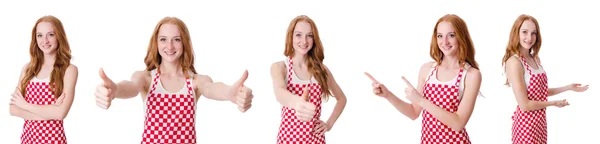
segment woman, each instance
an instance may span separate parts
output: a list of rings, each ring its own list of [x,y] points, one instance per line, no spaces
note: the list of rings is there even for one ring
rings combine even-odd
[[[324,56],[323,47],[314,21],[305,15],[300,15],[293,19],[290,24],[287,31],[284,55],[287,56],[285,60],[276,62],[271,65],[271,76],[273,81],[274,91],[277,100],[282,106],[282,117],[279,130],[277,144],[299,143],[325,144],[325,138],[324,133],[332,129],[332,128],[344,109],[346,104],[346,97],[329,70],[323,63]],[[336,100],[336,104],[331,115],[327,121],[320,120],[322,100],[327,100],[329,96],[333,96]]]
[[[251,107],[252,91],[243,85],[248,75],[246,70],[241,79],[234,84],[230,86],[220,83],[213,83],[213,81],[208,75],[198,75],[194,67],[194,59],[193,50],[190,37],[187,26],[180,19],[173,17],[166,17],[157,24],[152,35],[145,60],[146,70],[134,72],[131,79],[115,83],[105,75],[104,71],[100,68],[100,77],[104,80],[102,84],[98,86],[95,93],[98,106],[105,109],[109,108],[113,99],[116,98],[125,99],[134,97],[141,94],[145,107],[145,123],[142,142],[143,144],[162,143],[196,143],[195,116],[197,99],[202,95],[210,99],[221,101],[230,101],[236,104],[241,111],[245,112]]]
[[[10,106],[10,114],[25,119],[21,141],[24,144],[44,144],[48,143],[59,144],[66,144],[67,142],[63,124],[63,120],[67,116],[73,101],[78,75],[78,68],[70,63],[71,59],[71,50],[61,21],[53,16],[45,16],[38,19],[33,28],[32,33],[32,38],[30,46],[30,62],[23,67],[20,77],[18,86],[12,96]]]
[[[407,86],[405,93],[407,98],[411,103],[404,102],[387,89],[384,85],[380,83],[367,73],[365,73],[373,82],[372,86],[374,94],[387,99],[396,109],[406,116],[413,120],[418,118],[422,113],[422,132],[421,143],[471,143],[465,127],[471,117],[478,94],[482,80],[478,65],[474,58],[475,56],[475,50],[466,24],[458,15],[448,14],[439,19],[434,28],[430,50],[430,56],[435,61],[426,63],[421,66],[418,80],[418,84],[416,88],[411,85],[406,78],[402,77]]]
[[[506,85],[512,87],[518,105],[512,117],[513,121],[512,132],[512,142],[516,144],[527,143],[534,144],[543,143],[547,143],[547,134],[546,107],[552,106],[561,107],[569,105],[566,100],[560,100],[548,101],[548,97],[570,90],[580,92],[587,90],[588,86],[581,86],[581,84],[572,84],[557,88],[548,88],[548,79],[538,56],[542,42],[539,25],[536,19],[528,15],[520,15],[513,24],[506,52],[502,61],[507,78]]]

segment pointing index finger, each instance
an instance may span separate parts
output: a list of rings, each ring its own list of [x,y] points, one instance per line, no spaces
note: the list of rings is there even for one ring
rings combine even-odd
[[[412,84],[403,76],[402,75],[402,80],[405,82],[408,87],[413,88],[414,88]]]
[[[378,82],[374,77],[367,72],[364,72],[364,73],[368,78],[374,82]]]

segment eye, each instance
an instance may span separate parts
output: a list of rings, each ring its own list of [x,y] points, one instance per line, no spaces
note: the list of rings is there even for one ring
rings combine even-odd
[[[453,38],[455,37],[455,34],[449,34],[450,37]]]
[[[41,34],[37,34],[39,35],[37,35],[35,36],[39,38],[43,36]]]
[[[301,34],[297,34],[294,36],[298,37],[301,37]]]
[[[315,36],[311,35],[308,35],[308,37],[313,38]]]
[[[164,38],[160,38],[159,41],[166,41],[166,39]]]
[[[526,34],[528,32],[526,31],[522,31],[522,33]]]
[[[177,42],[180,42],[182,40],[178,38],[174,40]]]
[[[438,34],[436,37],[438,38],[442,38],[443,36]]]
[[[50,37],[54,37],[56,35],[54,34],[49,34]]]

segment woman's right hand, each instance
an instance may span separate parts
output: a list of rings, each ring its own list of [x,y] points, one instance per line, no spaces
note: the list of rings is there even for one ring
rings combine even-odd
[[[364,74],[371,79],[372,83],[373,93],[378,96],[385,98],[387,98],[390,94],[391,93],[384,85],[380,83],[369,74],[370,73],[365,72]]]
[[[97,86],[95,93],[96,99],[96,105],[100,107],[100,108],[107,109],[111,106],[111,102],[115,97],[117,90],[117,86],[112,80],[107,77],[103,70],[104,69],[100,69],[99,74],[101,78],[103,81],[103,83]]]
[[[569,105],[568,101],[565,99],[561,100],[558,100],[552,101],[552,105],[557,107],[560,108],[564,107]]]
[[[309,92],[307,88],[304,88],[301,96],[301,100],[296,102],[294,106],[295,112],[296,117],[301,121],[307,122],[308,121],[312,120],[314,116],[316,113],[316,106],[309,101],[309,97],[308,96]]]

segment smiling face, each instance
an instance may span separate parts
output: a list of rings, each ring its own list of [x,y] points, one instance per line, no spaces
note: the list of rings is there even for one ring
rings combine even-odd
[[[183,43],[180,32],[177,25],[173,24],[163,24],[160,28],[158,34],[157,41],[158,51],[163,61],[168,62],[178,62],[179,58],[180,58],[183,52]]]
[[[535,24],[532,20],[525,20],[522,24],[519,30],[519,43],[522,49],[523,48],[528,50],[536,43],[537,37],[537,28]]]
[[[39,48],[43,53],[48,54],[55,52],[58,46],[57,37],[53,24],[49,22],[40,22],[36,27],[36,41]]]
[[[292,45],[297,56],[298,55],[305,55],[313,48],[314,42],[314,37],[310,23],[309,23],[305,21],[299,21],[296,25],[293,32],[293,36]]]
[[[437,43],[439,48],[445,56],[449,56],[456,55],[459,47],[458,41],[457,39],[455,30],[452,24],[449,22],[443,21],[445,22],[441,22],[438,24],[436,38],[437,36]]]

